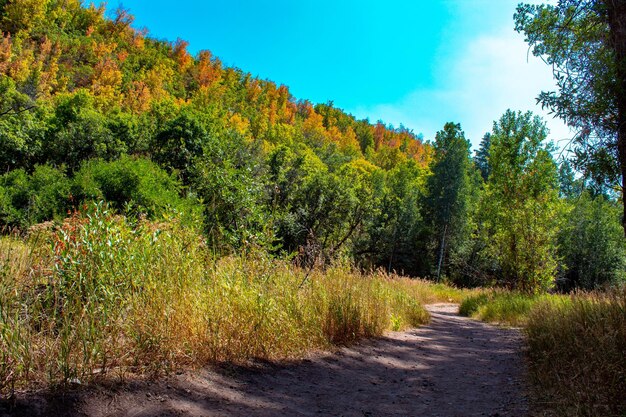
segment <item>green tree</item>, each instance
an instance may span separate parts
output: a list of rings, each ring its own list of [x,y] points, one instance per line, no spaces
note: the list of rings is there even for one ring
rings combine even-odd
[[[373,208],[366,226],[367,231],[359,245],[357,252],[360,261],[368,266],[375,266],[410,275],[423,275],[429,272],[424,234],[424,226],[421,213],[427,169],[419,167],[415,161],[409,160],[400,164],[388,172],[381,171],[381,176],[372,176],[372,185],[376,203]]]
[[[471,191],[470,170],[472,166],[469,152],[470,144],[464,136],[460,124],[446,123],[443,130],[437,133],[434,145],[434,156],[431,166],[432,174],[427,181],[426,216],[431,223],[433,237],[437,241],[436,258],[436,275],[439,280],[448,253],[453,250],[466,235],[468,198]]]
[[[483,137],[479,145],[479,149],[475,151],[474,163],[479,170],[482,177],[484,181],[487,181],[491,171],[489,160],[490,149],[491,141],[491,133],[486,133]]]
[[[41,147],[47,127],[43,109],[37,108],[32,100],[27,96],[17,91],[13,80],[0,74],[0,173],[16,168],[24,168],[31,169],[41,154]]]
[[[552,67],[559,91],[542,92],[537,100],[551,110],[568,124],[578,130],[574,148],[578,168],[582,169],[586,176],[600,183],[612,186],[618,183],[620,176],[623,189],[626,179],[626,0],[560,0],[557,5],[538,5],[520,4],[515,15],[516,30],[525,33],[526,40],[533,49],[533,53]],[[626,233],[626,215],[622,220]]]
[[[0,75],[0,117],[18,114],[33,109],[35,105],[34,101],[28,96],[18,91],[13,80],[5,75]]]
[[[571,209],[565,217],[565,222],[559,233],[559,254],[562,259],[562,269],[558,281],[559,289],[567,291],[576,288],[591,290],[607,284],[615,284],[626,280],[626,247],[619,222],[621,207],[616,203],[607,199],[603,196],[592,196],[590,192],[586,191],[570,201]]]
[[[508,110],[494,126],[491,138],[491,150],[489,160],[492,172],[486,185],[481,204],[485,223],[483,236],[489,255],[498,262],[501,284],[527,292],[535,292],[546,289],[552,285],[556,271],[556,236],[559,207],[556,165],[550,152],[552,147],[542,144],[548,132],[543,121],[529,112],[523,114]]]
[[[228,252],[234,249],[241,249],[270,246],[273,242],[272,224],[265,204],[267,200],[265,184],[266,168],[262,163],[256,146],[246,142],[245,138],[233,132],[226,133],[206,135],[200,156],[191,156],[193,164],[186,168],[189,175],[189,191],[195,194],[203,201],[205,229],[211,244],[216,251]]]
[[[47,138],[43,145],[43,153],[46,161],[58,165],[65,164],[70,172],[74,172],[84,160],[95,158],[101,158],[107,160],[112,160],[117,158],[126,151],[126,144],[109,129],[107,116],[96,110],[93,106],[93,97],[87,92],[82,90],[71,94],[59,96],[54,116],[51,120]]]
[[[203,154],[204,145],[210,141],[209,134],[202,120],[202,116],[191,110],[182,110],[176,118],[167,123],[165,127],[154,138],[151,151],[153,160],[170,171],[178,173],[186,184],[190,181],[190,172],[197,158],[200,158]]]
[[[584,180],[576,178],[574,170],[568,160],[563,160],[559,165],[558,171],[559,191],[561,197],[571,199],[579,196],[583,190],[584,184]]]

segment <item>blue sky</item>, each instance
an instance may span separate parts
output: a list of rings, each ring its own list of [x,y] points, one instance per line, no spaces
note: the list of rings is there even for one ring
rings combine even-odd
[[[181,38],[189,42],[190,52],[209,49],[227,65],[236,66],[257,76],[287,85],[295,97],[310,100],[315,103],[332,100],[336,106],[360,118],[368,117],[373,123],[380,119],[395,126],[402,124],[429,139],[448,121],[460,122],[468,138],[475,144],[507,108],[532,111],[544,115],[534,101],[540,90],[554,88],[550,68],[529,53],[522,36],[515,32],[512,18],[517,1],[513,0],[342,0],[297,1],[293,0],[216,0],[202,1],[126,0],[121,3],[135,16],[135,27],[148,29],[151,36],[172,41]],[[558,144],[570,134],[562,123],[546,115],[552,138]],[[120,1],[109,1],[109,9],[117,8]]]

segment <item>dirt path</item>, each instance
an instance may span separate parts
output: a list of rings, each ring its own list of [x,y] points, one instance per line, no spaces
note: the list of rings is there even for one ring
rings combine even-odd
[[[439,304],[428,307],[433,319],[429,325],[406,332],[390,333],[386,337],[341,350],[336,354],[319,356],[309,360],[279,365],[263,365],[254,369],[232,368],[175,376],[166,381],[150,384],[144,383],[91,393],[86,400],[79,397],[38,405],[32,404],[22,411],[59,415],[121,416],[399,416],[526,416],[527,410],[523,384],[523,360],[520,353],[521,339],[518,331],[498,328],[457,316],[457,305]]]

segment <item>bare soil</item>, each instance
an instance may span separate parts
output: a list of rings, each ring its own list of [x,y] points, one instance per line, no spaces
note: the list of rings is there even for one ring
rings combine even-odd
[[[0,415],[123,416],[373,416],[528,416],[521,337],[517,330],[499,328],[458,316],[458,306],[451,304],[428,305],[432,318],[430,325],[404,332],[389,333],[382,338],[343,348],[334,353],[317,354],[299,361],[277,363],[255,363],[247,367],[225,366],[177,375],[157,382],[133,382],[72,392],[63,396],[22,396],[10,409],[8,404],[0,405]]]

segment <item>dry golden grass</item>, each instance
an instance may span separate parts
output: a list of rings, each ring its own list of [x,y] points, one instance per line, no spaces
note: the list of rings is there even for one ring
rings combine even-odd
[[[567,298],[547,300],[539,303],[530,312],[526,329],[531,363],[531,375],[541,412],[547,415],[578,416],[626,416],[626,288],[605,293],[579,294]]]
[[[548,294],[532,296],[500,290],[483,291],[466,298],[461,305],[461,313],[486,321],[523,327],[527,337],[530,373],[533,390],[532,398],[536,415],[549,416],[626,416],[626,333],[626,288],[602,293],[580,293],[569,296]]]
[[[95,207],[85,214],[71,216],[60,227],[33,233],[27,239],[1,238],[0,243],[0,394],[10,394],[16,387],[34,385],[62,386],[76,379],[85,383],[103,375],[123,377],[129,373],[153,375],[184,366],[197,366],[216,361],[243,361],[253,358],[275,359],[299,356],[312,349],[323,349],[427,322],[428,316],[421,303],[459,299],[458,291],[379,272],[363,274],[341,265],[324,270],[306,271],[261,253],[213,259],[200,234],[173,221],[165,223],[143,222],[132,225],[124,218],[110,214],[102,207]]]

